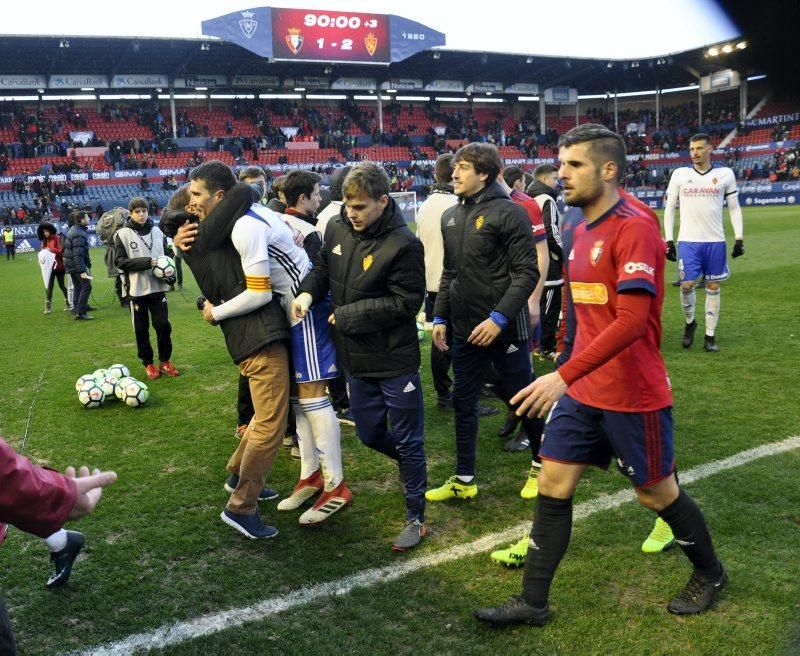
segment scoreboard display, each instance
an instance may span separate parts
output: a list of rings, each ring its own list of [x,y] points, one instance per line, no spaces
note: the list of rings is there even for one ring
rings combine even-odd
[[[311,11],[292,9],[273,10],[272,23],[273,57],[279,60],[370,62],[386,64],[390,63],[389,21],[386,15]]]
[[[240,11],[202,22],[203,35],[217,37],[245,48],[260,56],[279,61],[331,62],[381,64],[385,65],[403,60],[423,50],[445,45],[445,35],[424,25],[399,16],[342,11],[259,7]]]

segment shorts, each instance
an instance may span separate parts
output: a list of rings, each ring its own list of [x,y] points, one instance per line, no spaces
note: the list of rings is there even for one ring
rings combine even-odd
[[[646,487],[670,476],[675,468],[671,407],[649,412],[633,413],[604,410],[583,404],[565,395],[555,405],[546,423],[539,453],[541,459],[565,463],[593,465],[605,469],[610,464],[612,457],[616,457],[619,471],[629,477],[635,487]]]
[[[294,380],[297,384],[336,378],[339,373],[336,354],[328,318],[332,312],[332,305],[330,299],[324,299],[310,308],[305,318],[291,327],[291,356],[294,373]]]
[[[694,281],[702,275],[706,281],[722,281],[728,278],[730,274],[726,259],[726,242],[678,242],[678,257],[679,277],[681,281]]]

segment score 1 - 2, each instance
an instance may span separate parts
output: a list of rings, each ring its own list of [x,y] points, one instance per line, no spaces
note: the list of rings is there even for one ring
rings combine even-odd
[[[353,43],[353,39],[342,39],[340,49],[343,50],[352,50]],[[321,50],[325,48],[324,38],[318,38],[317,41],[318,46]],[[338,44],[336,43],[332,43],[329,45],[333,48],[336,48]]]

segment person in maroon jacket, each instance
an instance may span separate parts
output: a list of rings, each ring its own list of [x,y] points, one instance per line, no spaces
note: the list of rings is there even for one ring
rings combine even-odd
[[[12,524],[21,530],[46,538],[57,532],[67,520],[78,519],[92,512],[100,499],[102,488],[114,482],[117,477],[115,472],[101,472],[96,469],[91,473],[84,465],[77,474],[73,467],[67,468],[65,475],[36,466],[15,452],[4,440],[0,439],[0,543],[5,537],[7,524]],[[0,596],[0,654],[14,655],[16,651],[13,630],[3,602]]]

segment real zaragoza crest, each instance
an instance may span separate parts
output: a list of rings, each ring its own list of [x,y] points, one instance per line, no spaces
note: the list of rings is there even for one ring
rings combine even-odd
[[[366,271],[368,270],[373,262],[373,257],[370,253],[370,255],[365,256],[362,261],[363,270]]]
[[[258,23],[254,18],[254,13],[250,11],[245,11],[241,13],[242,17],[239,21],[239,25],[244,35],[247,39],[251,39],[257,30]]]
[[[370,56],[374,55],[377,49],[378,44],[378,40],[373,33],[369,33],[364,40],[366,48]]]
[[[300,33],[300,29],[296,28],[289,28],[288,33],[285,37],[285,42],[293,54],[297,55],[301,50],[304,40],[303,36]]]

